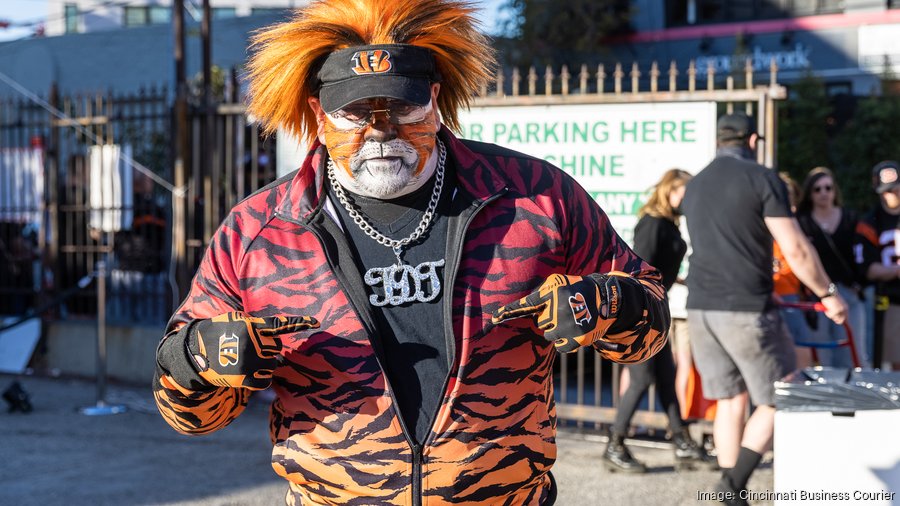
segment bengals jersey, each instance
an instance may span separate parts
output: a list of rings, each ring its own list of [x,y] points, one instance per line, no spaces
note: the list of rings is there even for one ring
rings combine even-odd
[[[774,292],[779,295],[794,295],[799,294],[802,288],[802,284],[796,276],[785,258],[778,243],[774,241],[773,246],[773,272]]]
[[[866,226],[859,230],[861,234],[866,240],[861,241],[855,252],[858,263],[864,266],[877,262],[886,265],[895,265],[900,264],[900,215],[888,214],[879,204],[866,219]],[[900,281],[895,280],[886,282],[879,282],[877,290],[879,295],[887,296],[892,304],[900,304]]]
[[[274,371],[270,427],[273,469],[290,483],[289,504],[368,504],[390,505],[485,504],[542,505],[552,502],[550,469],[556,458],[553,371],[554,345],[538,333],[532,319],[519,318],[494,325],[490,317],[497,308],[528,295],[552,274],[585,275],[615,271],[632,276],[641,288],[620,304],[639,309],[637,320],[609,337],[626,344],[613,358],[630,363],[648,358],[663,347],[670,319],[659,273],[633,253],[612,228],[605,213],[572,178],[542,161],[488,144],[460,141],[443,128],[439,134],[448,148],[447,164],[454,164],[456,192],[448,228],[444,297],[445,337],[451,363],[428,437],[419,444],[405,431],[387,374],[365,289],[324,193],[324,147],[316,143],[300,170],[267,186],[236,206],[213,237],[188,295],[167,326],[170,333],[191,321],[237,310],[257,316],[308,315],[320,321],[321,328],[283,337],[283,363]],[[224,427],[242,412],[250,395],[245,389],[219,388],[191,391],[158,368],[154,395],[162,416],[174,429],[187,434],[206,434]]]

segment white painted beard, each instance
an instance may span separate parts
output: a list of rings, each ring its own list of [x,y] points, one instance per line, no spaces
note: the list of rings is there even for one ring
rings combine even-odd
[[[419,175],[413,175],[419,163],[419,153],[407,142],[399,138],[387,142],[367,141],[363,146],[350,160],[351,177],[346,170],[335,169],[335,177],[340,185],[350,192],[367,197],[385,200],[396,198],[411,193],[420,188],[429,180],[436,167],[436,146]]]

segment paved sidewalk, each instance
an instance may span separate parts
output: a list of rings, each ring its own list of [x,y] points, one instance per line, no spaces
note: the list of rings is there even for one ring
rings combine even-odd
[[[131,408],[127,413],[107,416],[84,416],[77,409],[95,404],[95,384],[78,380],[26,377],[18,379],[31,397],[34,412],[6,414],[6,404],[0,401],[0,504],[21,506],[34,505],[203,505],[282,505],[286,485],[270,468],[266,405],[254,403],[230,426],[214,434],[198,437],[180,436],[164,423],[153,405],[150,387],[111,385],[106,398],[112,403],[123,403]],[[712,471],[674,472],[671,449],[652,444],[630,445],[637,456],[653,468],[649,474],[629,476],[605,471],[600,464],[605,438],[561,430],[558,439],[558,459],[553,471],[560,487],[558,505],[696,505],[698,490],[710,491],[718,475]],[[752,490],[773,490],[771,463],[758,470],[750,484]],[[16,378],[0,374],[0,392]]]

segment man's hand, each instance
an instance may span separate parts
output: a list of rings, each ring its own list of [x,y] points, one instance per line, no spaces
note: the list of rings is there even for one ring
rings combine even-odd
[[[199,375],[209,384],[222,387],[246,388],[252,390],[262,390],[270,385],[273,373],[278,364],[277,358],[280,354],[282,347],[280,335],[319,327],[319,322],[310,316],[290,317],[256,317],[240,312],[229,312],[212,318],[197,321],[190,330],[188,348],[195,361]]]
[[[836,293],[832,295],[821,299],[820,301],[825,307],[825,315],[835,323],[839,325],[843,324],[847,317],[848,313],[848,306],[840,294]]]
[[[584,277],[553,274],[536,291],[517,301],[506,305],[496,310],[491,318],[494,323],[500,323],[509,319],[527,316],[535,317],[537,327],[544,332],[544,337],[553,342],[558,351],[571,352],[582,346],[596,344],[611,351],[620,352],[624,351],[625,345],[601,340],[615,320],[619,312],[622,292],[616,275],[608,276]]]

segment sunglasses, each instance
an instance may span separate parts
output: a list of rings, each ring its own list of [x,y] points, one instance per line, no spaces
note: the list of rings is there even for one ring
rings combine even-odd
[[[820,185],[822,186],[817,186],[813,188],[813,192],[815,193],[830,192],[834,189],[832,185]]]
[[[377,114],[384,114],[389,122],[395,125],[406,125],[424,121],[431,109],[431,104],[420,105],[398,100],[387,100],[383,102],[383,107],[376,108],[370,103],[365,102],[352,104],[327,115],[338,128],[344,130],[360,130],[375,122]]]

